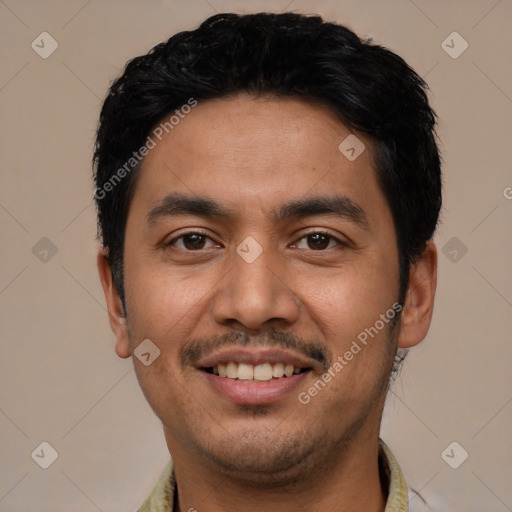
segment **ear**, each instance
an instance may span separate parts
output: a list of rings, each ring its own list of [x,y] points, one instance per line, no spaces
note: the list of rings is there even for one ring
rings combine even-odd
[[[124,313],[121,299],[113,281],[111,265],[108,259],[108,249],[102,246],[99,251],[97,257],[97,263],[100,279],[105,295],[108,311],[111,328],[115,335],[116,339],[116,345],[115,350],[117,355],[121,358],[126,358],[131,355],[127,332],[126,318]]]
[[[436,289],[437,277],[437,250],[434,242],[428,242],[426,247],[420,258],[411,267],[410,272],[408,289],[404,303],[404,307],[401,314],[401,328],[398,340],[398,348],[408,348],[419,344],[425,337],[430,326],[433,310],[434,298]]]

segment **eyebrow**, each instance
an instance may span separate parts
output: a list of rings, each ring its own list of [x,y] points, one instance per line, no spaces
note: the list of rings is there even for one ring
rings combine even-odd
[[[223,218],[231,217],[235,216],[234,212],[222,206],[217,202],[205,197],[195,196],[190,196],[179,193],[172,193],[164,197],[160,204],[151,210],[146,217],[147,224],[154,224],[163,217],[185,215],[193,215],[208,218],[214,217]]]
[[[282,205],[278,209],[271,212],[271,219],[276,223],[281,223],[292,219],[308,217],[316,215],[331,215],[354,223],[363,229],[368,230],[369,224],[364,210],[352,200],[344,196],[332,196],[310,197],[291,201]],[[207,197],[185,195],[181,193],[171,193],[163,198],[160,204],[154,208],[146,215],[147,224],[154,224],[164,217],[186,215],[190,215],[208,218],[220,218],[227,219],[236,217],[236,212]]]
[[[369,224],[364,210],[352,200],[344,196],[337,196],[317,197],[311,197],[289,202],[281,206],[278,211],[273,213],[272,217],[275,222],[281,222],[295,218],[308,217],[316,215],[330,215],[335,216],[344,220],[349,220],[365,230],[369,230]]]

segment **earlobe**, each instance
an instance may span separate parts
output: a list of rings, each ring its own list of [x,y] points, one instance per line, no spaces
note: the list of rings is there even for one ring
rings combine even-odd
[[[419,259],[411,266],[408,289],[401,316],[401,328],[398,343],[398,348],[409,348],[418,344],[425,338],[431,323],[437,279],[437,250],[434,242],[428,242],[424,251]]]
[[[108,249],[102,246],[98,251],[97,260],[97,265],[100,279],[105,296],[109,317],[110,325],[116,338],[116,345],[115,350],[117,355],[121,358],[125,358],[130,357],[131,353],[128,338],[126,320],[124,314],[122,302],[113,280],[111,266],[108,257]]]

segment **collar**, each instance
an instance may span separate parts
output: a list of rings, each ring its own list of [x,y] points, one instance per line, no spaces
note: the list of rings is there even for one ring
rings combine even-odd
[[[388,497],[385,512],[408,512],[408,496],[406,483],[400,467],[396,459],[387,445],[379,438],[379,466],[382,478],[387,481],[382,484],[388,487]],[[170,460],[159,478],[158,482],[149,496],[138,510],[138,512],[173,512],[173,504],[176,487],[176,482],[174,473],[172,460]]]

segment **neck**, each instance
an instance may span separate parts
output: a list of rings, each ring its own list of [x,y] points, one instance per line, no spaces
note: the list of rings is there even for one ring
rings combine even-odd
[[[218,467],[193,457],[181,450],[177,443],[168,442],[173,458],[178,491],[178,497],[175,512],[201,511],[216,512],[225,512],[243,510],[247,512],[255,512],[263,510],[267,512],[283,512],[300,510],[304,512],[311,512],[321,510],[343,512],[362,510],[369,512],[383,512],[385,508],[386,496],[382,488],[379,473],[378,450],[378,434],[370,437],[360,436],[328,454],[315,453],[299,468],[287,475],[280,475],[271,481],[268,477],[266,482],[241,475],[230,475]]]

